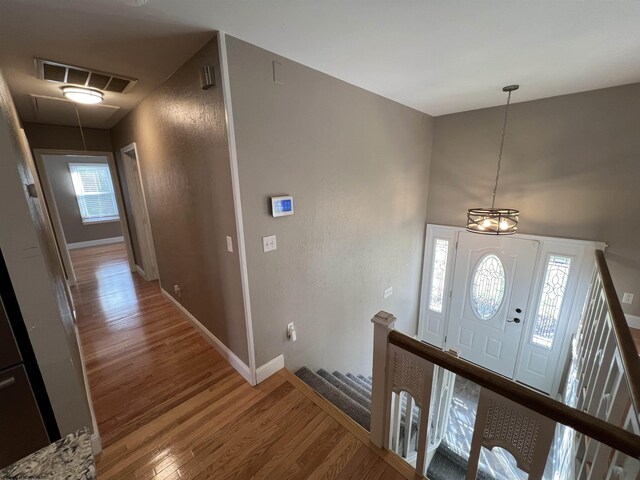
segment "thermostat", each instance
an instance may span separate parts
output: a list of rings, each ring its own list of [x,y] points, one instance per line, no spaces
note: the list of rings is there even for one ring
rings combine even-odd
[[[293,200],[293,196],[278,196],[276,197],[271,197],[272,213],[272,217],[278,217],[292,215],[294,214]]]

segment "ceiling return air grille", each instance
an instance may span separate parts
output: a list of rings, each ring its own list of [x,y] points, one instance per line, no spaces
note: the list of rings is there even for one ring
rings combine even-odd
[[[38,77],[48,81],[83,86],[109,92],[125,93],[138,81],[132,78],[93,70],[40,59],[36,59],[36,64]]]

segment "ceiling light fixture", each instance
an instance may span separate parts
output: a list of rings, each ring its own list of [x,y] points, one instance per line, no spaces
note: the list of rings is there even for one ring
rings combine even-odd
[[[85,104],[97,104],[103,102],[103,94],[101,91],[94,89],[82,87],[66,86],[62,88],[63,95],[67,98],[75,102]]]
[[[498,186],[506,130],[507,124],[511,93],[519,88],[519,85],[511,85],[503,88],[503,92],[508,92],[508,96],[506,106],[496,175],[491,208],[473,208],[468,210],[466,228],[468,232],[483,234],[508,235],[516,233],[519,220],[519,211],[514,209],[495,208],[495,202]]]

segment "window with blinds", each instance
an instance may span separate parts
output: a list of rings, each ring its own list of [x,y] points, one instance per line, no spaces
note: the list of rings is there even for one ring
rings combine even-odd
[[[76,196],[83,223],[90,223],[112,221],[119,220],[119,215],[115,195],[108,164],[84,164],[70,163],[69,167]]]

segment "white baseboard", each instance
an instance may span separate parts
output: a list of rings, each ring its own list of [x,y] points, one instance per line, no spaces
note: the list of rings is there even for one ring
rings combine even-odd
[[[139,274],[146,280],[147,279],[146,274],[142,268],[138,265],[136,265],[136,269]]]
[[[640,329],[640,316],[636,316],[628,314],[625,315],[625,316],[627,320],[628,326],[632,328]]]
[[[71,250],[74,249],[89,247],[94,246],[110,244],[115,243],[124,242],[124,236],[120,236],[118,237],[114,237],[94,240],[81,242],[69,243],[67,244],[67,248]]]
[[[285,367],[284,356],[280,354],[272,360],[261,366],[256,369],[256,383],[258,384],[265,380],[269,377],[274,374],[281,369]]]
[[[77,325],[75,325],[75,332],[80,358],[87,399],[92,422],[92,427],[91,442],[93,454],[98,455],[102,450],[101,441],[97,424],[97,422],[93,406],[87,374],[85,358],[83,348],[81,343]]]
[[[161,287],[161,292],[178,310],[182,312],[185,316],[208,342],[217,350],[246,381],[252,384],[252,377],[250,368],[240,359],[222,342],[199,322],[191,313],[172,296]]]
[[[100,437],[98,432],[95,433],[90,436],[92,451],[95,457],[96,456],[102,452],[102,447]]]

